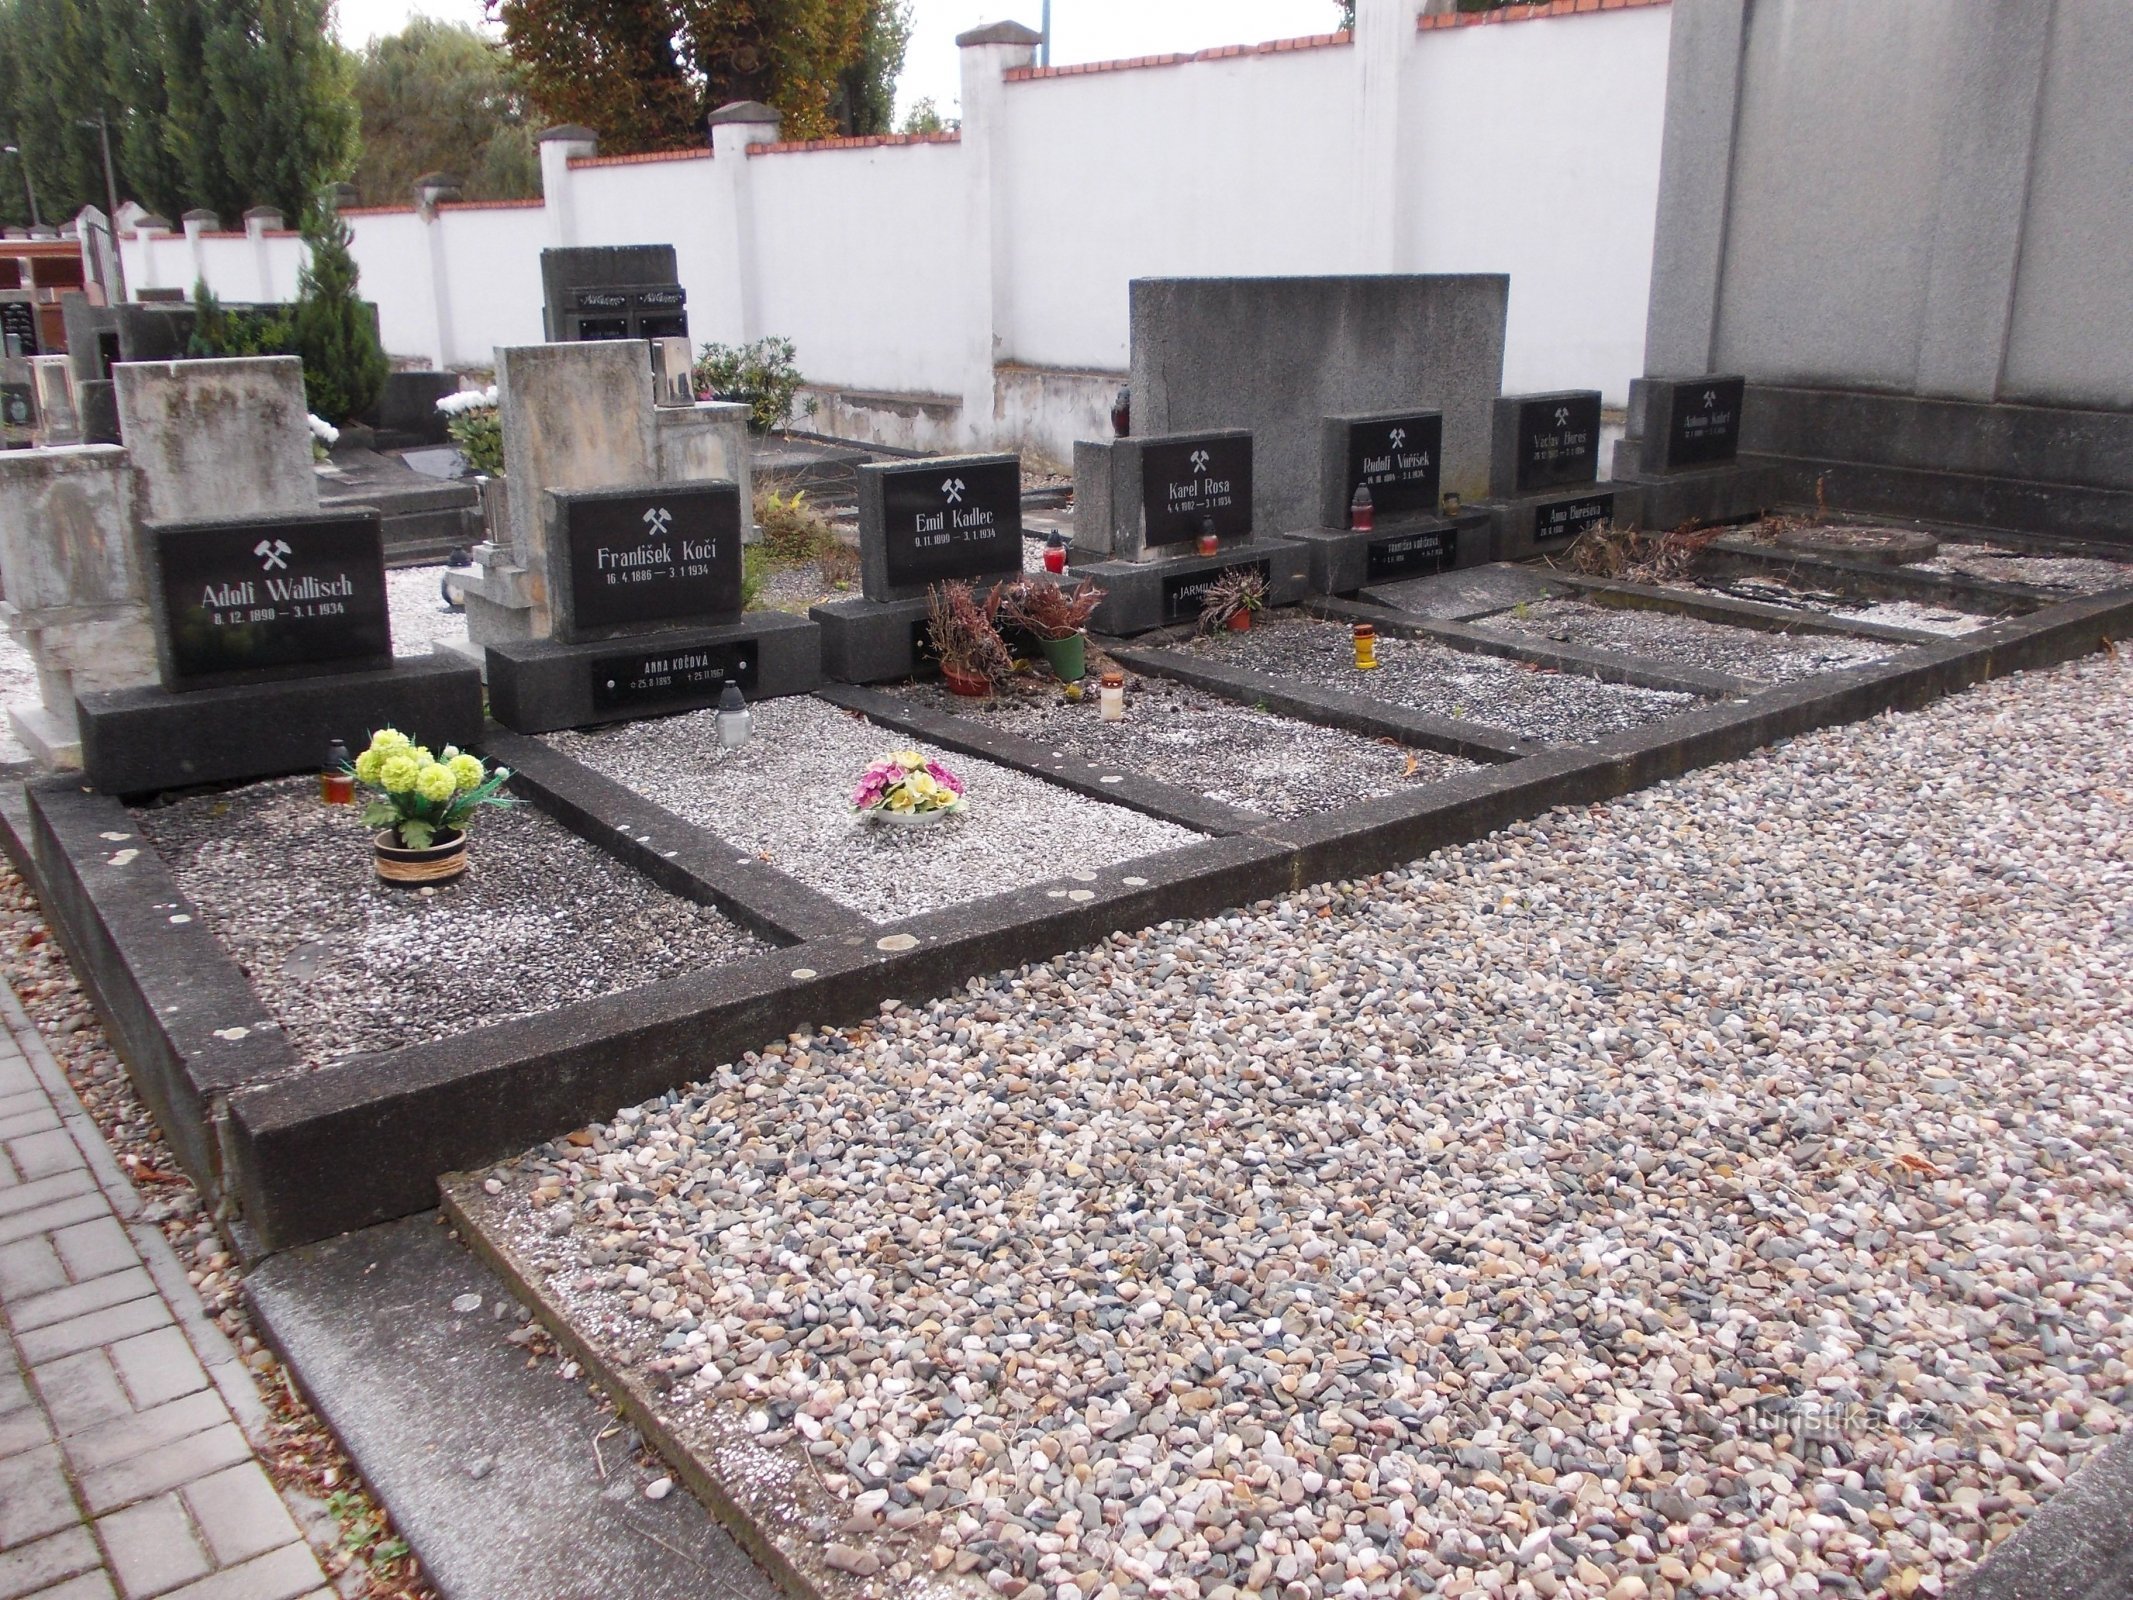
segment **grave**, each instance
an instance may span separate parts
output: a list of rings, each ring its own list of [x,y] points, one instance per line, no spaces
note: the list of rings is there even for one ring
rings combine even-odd
[[[1632,381],[1627,433],[1616,445],[1612,478],[1635,483],[1641,492],[1644,525],[1657,529],[1737,520],[1759,514],[1774,500],[1775,477],[1767,466],[1738,460],[1746,382],[1740,375],[1711,375],[1680,377],[1648,377]]]
[[[1287,537],[1303,542],[1309,553],[1311,591],[1320,594],[1352,594],[1367,584],[1396,582],[1484,564],[1493,558],[1491,516],[1476,506],[1446,516],[1442,510],[1443,416],[1440,412],[1410,408],[1403,410],[1323,418],[1319,479],[1318,525],[1289,532]],[[1370,491],[1372,528],[1353,528],[1353,502],[1359,487]]]
[[[1255,439],[1249,430],[1223,429],[1202,432],[1077,442],[1075,452],[1074,576],[1093,580],[1108,592],[1090,624],[1098,632],[1128,636],[1196,618],[1205,587],[1231,567],[1254,567],[1268,581],[1268,604],[1290,604],[1302,593],[1308,559],[1293,542],[1256,535]],[[1211,532],[1218,543],[1214,554],[1200,554],[1200,541]]]
[[[675,248],[669,245],[546,248],[541,251],[544,329],[549,340],[556,342],[688,338],[686,292],[679,281]]]
[[[38,703],[9,708],[15,734],[46,768],[84,766],[92,783],[117,793],[318,768],[332,737],[357,742],[373,727],[398,719],[437,729],[438,738],[470,741],[480,730],[479,676],[459,663],[421,659],[391,665],[375,512],[320,513],[299,361],[284,358],[120,364],[114,392],[129,443],[11,451],[0,457],[0,559],[9,625],[37,663]]]
[[[492,642],[486,649],[492,713],[506,728],[533,733],[715,706],[730,682],[750,700],[807,692],[820,682],[819,633],[814,623],[775,612],[742,612],[743,524],[738,486],[726,480],[701,480],[584,490],[549,490],[545,577],[552,626],[549,639]]]
[[[33,357],[28,360],[34,405],[39,418],[37,443],[53,446],[75,443],[80,439],[80,424],[70,363],[66,355]]]
[[[464,577],[470,658],[486,663],[484,647],[548,641],[555,633],[552,554],[557,510],[550,493],[724,480],[734,485],[741,508],[753,505],[744,405],[714,402],[675,407],[655,405],[649,346],[641,340],[567,343],[501,348],[496,353],[504,472],[485,487],[486,538],[472,550],[476,567]]]
[[[817,604],[808,614],[821,627],[823,672],[833,682],[865,683],[910,677],[923,659],[930,585],[962,580],[983,586],[1020,575],[1024,568],[1020,456],[1010,453],[862,464],[857,468],[862,596]]]
[[[1507,561],[1565,550],[1583,533],[1605,524],[1639,525],[1642,498],[1635,485],[1597,484],[1602,399],[1598,391],[1572,390],[1498,398],[1494,408],[1490,469],[1491,510],[1496,556]]]

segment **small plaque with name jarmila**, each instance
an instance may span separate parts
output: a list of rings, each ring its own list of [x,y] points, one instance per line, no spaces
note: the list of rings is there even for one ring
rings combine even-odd
[[[157,578],[164,687],[175,690],[243,678],[302,675],[325,669],[384,665],[391,657],[389,618],[379,518],[369,512],[258,518],[212,524],[164,524],[148,530]]]
[[[1164,579],[1162,585],[1162,611],[1165,622],[1199,618],[1203,608],[1209,588],[1228,573],[1243,569],[1255,570],[1264,582],[1271,584],[1271,567],[1267,560],[1259,560],[1215,569],[1173,575]]]

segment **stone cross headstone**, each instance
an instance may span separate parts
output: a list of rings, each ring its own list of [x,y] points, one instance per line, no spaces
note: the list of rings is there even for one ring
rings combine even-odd
[[[352,510],[151,526],[145,529],[158,657],[163,687],[174,692],[239,682],[388,666],[392,657],[380,518],[375,510]]]
[[[1020,463],[1016,454],[936,458],[909,464],[868,463],[859,468],[860,546],[863,596],[870,601],[884,601],[920,597],[931,584],[944,581],[995,579],[1019,573],[1023,565]]]
[[[1495,404],[1491,473],[1491,493],[1502,499],[1596,481],[1600,432],[1601,394],[1597,391],[1579,390],[1500,398]]]

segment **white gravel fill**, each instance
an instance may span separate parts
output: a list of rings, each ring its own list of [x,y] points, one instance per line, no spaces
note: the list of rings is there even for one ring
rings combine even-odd
[[[1525,603],[1486,618],[1479,626],[1639,656],[1657,662],[1683,664],[1776,684],[1879,660],[1900,647],[1883,643],[1823,634],[1784,634],[1727,625],[1656,609],[1605,606],[1572,599],[1546,599]]]
[[[467,638],[465,613],[449,611],[442,602],[440,584],[447,569],[441,565],[390,569],[387,574],[388,599],[394,655],[401,657],[429,655],[434,644]]]
[[[2133,1397],[2133,797],[2133,661],[2121,655],[1998,682],[1925,710],[1819,733],[1606,805],[1563,810],[1399,872],[1108,941],[851,1030],[795,1037],[593,1131],[589,1149],[547,1145],[500,1168],[506,1231],[595,1338],[657,1384],[684,1433],[727,1416],[809,1455],[863,1529],[890,1517],[918,1557],[1054,1600],[1148,1593],[1625,1595],[1938,1594],[2126,1424]]]
[[[891,921],[1082,871],[1087,872],[1195,842],[1200,835],[1147,816],[1072,793],[1010,769],[926,746],[807,696],[763,701],[752,708],[754,736],[740,751],[717,746],[712,711],[547,737],[553,747],[870,918]],[[916,746],[966,781],[968,810],[929,827],[899,828],[862,821],[847,810],[850,793],[867,764],[892,751]]]

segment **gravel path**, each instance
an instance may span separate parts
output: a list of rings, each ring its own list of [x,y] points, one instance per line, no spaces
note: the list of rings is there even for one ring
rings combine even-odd
[[[1366,674],[1355,671],[1349,627],[1300,617],[1262,614],[1247,634],[1220,633],[1193,641],[1186,648],[1235,667],[1366,695],[1437,715],[1471,721],[1551,742],[1578,743],[1665,717],[1701,702],[1688,695],[1603,683],[1591,678],[1539,671],[1514,662],[1424,643],[1381,636],[1378,645],[1379,668]]]
[[[2122,655],[1993,684],[1926,710],[1821,733],[1608,805],[1561,811],[1398,872],[1111,940],[854,1029],[791,1039],[493,1173],[508,1231],[592,1335],[660,1384],[684,1433],[727,1415],[814,1461],[854,1518],[803,1532],[975,1572],[1023,1596],[1406,1596],[1420,1591],[1585,1596],[1937,1594],[2128,1420],[2133,1371],[2133,660]]]
[[[546,737],[553,747],[870,918],[888,921],[1189,844],[1201,836],[1145,815],[1074,794],[1008,768],[919,745],[967,783],[967,812],[927,827],[901,828],[861,821],[847,810],[848,796],[868,763],[914,742],[807,696],[759,702],[753,709],[754,737],[738,752],[717,746],[712,711]]]
[[[1597,605],[1569,599],[1547,599],[1525,604],[1487,618],[1483,626],[1749,677],[1766,682],[1783,682],[1882,659],[1897,647],[1880,643],[1825,635],[1784,635],[1715,623],[1677,613]]]
[[[937,684],[912,685],[894,692],[928,709],[980,721],[1071,754],[1188,787],[1226,804],[1280,817],[1313,814],[1469,769],[1473,763],[1257,711],[1163,679],[1128,676],[1128,717],[1123,723],[1103,723],[1094,692],[1073,704],[1057,690],[1021,687],[984,702],[950,696]]]
[[[447,569],[442,564],[389,570],[387,574],[388,599],[395,656],[428,656],[434,643],[467,638],[465,613],[448,611],[441,599],[440,583]]]
[[[290,1038],[299,1058],[312,1067],[352,1054],[429,1041],[758,953],[769,946],[714,911],[667,894],[528,806],[488,811],[475,826],[470,871],[455,885],[412,891],[385,887],[374,878],[367,837],[350,810],[319,805],[313,778],[264,783],[135,811],[137,823]]]

